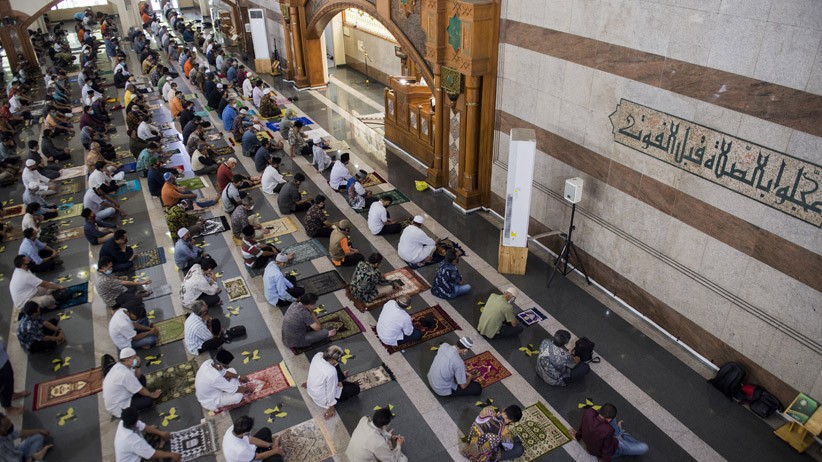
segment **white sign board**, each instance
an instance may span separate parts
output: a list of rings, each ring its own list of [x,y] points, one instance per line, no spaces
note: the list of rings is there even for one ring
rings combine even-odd
[[[530,214],[530,206],[536,145],[535,131],[531,129],[522,129],[516,128],[511,130],[509,149],[507,185],[505,199],[505,211],[503,233],[503,245],[511,247],[527,247],[528,229]]]

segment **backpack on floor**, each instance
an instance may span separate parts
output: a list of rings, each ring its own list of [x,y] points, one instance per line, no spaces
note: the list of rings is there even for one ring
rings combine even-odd
[[[103,354],[101,361],[101,366],[103,373],[104,378],[112,367],[116,364],[116,360],[112,356],[108,354]]]
[[[237,338],[246,336],[246,328],[243,326],[235,326],[230,328],[225,331],[225,336],[227,340],[232,341]]]
[[[779,399],[762,387],[756,385],[749,407],[753,412],[763,418],[768,418],[775,412],[785,410]]]
[[[586,337],[580,337],[575,343],[574,349],[572,351],[572,355],[579,357],[582,362],[591,363],[599,363],[602,359],[599,357],[594,357],[593,354],[595,343]]]
[[[708,380],[713,386],[719,390],[729,398],[734,398],[740,390],[743,381],[746,375],[746,371],[739,364],[732,362],[728,362],[721,367],[714,378]]]

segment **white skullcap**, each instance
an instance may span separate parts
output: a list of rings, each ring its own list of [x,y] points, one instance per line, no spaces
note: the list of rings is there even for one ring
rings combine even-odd
[[[132,348],[126,348],[122,350],[121,351],[118,358],[122,360],[133,356],[136,356],[136,351]]]
[[[518,289],[514,287],[511,287],[505,290],[505,292],[509,294],[513,297],[515,298],[518,297],[519,293],[519,291]]]
[[[34,166],[37,164],[35,160],[31,159],[27,159],[25,165],[28,167]]]
[[[186,228],[180,228],[177,233],[177,234],[179,238],[183,238],[185,235],[189,233],[189,230]]]
[[[424,219],[423,216],[418,215],[413,218],[413,222],[418,224],[422,224],[424,223]]]
[[[312,140],[314,144],[320,144],[322,141],[323,140],[319,137],[316,137]]]
[[[279,252],[276,257],[276,261],[280,263],[285,263],[289,261],[289,256],[283,252]]]
[[[265,88],[263,91],[263,95],[269,94],[271,93],[271,89],[269,88]]]
[[[473,345],[473,342],[471,338],[466,336],[462,336],[459,341],[464,347],[468,349],[472,349]]]

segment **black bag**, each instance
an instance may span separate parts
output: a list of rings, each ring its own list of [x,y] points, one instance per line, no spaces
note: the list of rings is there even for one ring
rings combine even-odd
[[[746,371],[739,364],[732,362],[728,362],[721,367],[714,378],[708,380],[713,386],[719,390],[729,398],[735,397],[740,390],[743,381],[746,375]]]
[[[105,377],[112,367],[116,364],[116,360],[112,356],[108,354],[103,354],[101,361],[101,366],[104,377]]]
[[[601,358],[592,356],[596,344],[586,337],[580,337],[575,343],[574,349],[572,351],[572,355],[579,357],[582,362],[599,363]]]
[[[763,418],[768,418],[775,412],[784,410],[782,403],[772,394],[765,389],[757,385],[749,406],[751,411]]]
[[[235,326],[230,328],[225,331],[225,335],[228,340],[231,341],[237,338],[246,336],[246,328],[243,326]]]
[[[52,292],[52,296],[53,296],[58,306],[70,300],[71,299],[71,295],[67,289],[59,289]]]

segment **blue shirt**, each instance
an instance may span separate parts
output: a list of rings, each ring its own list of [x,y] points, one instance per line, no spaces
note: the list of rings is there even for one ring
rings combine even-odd
[[[163,178],[163,172],[158,168],[152,167],[148,169],[147,179],[149,190],[151,195],[155,197],[159,197],[161,195],[161,191],[165,182]]]
[[[442,298],[450,298],[454,293],[455,286],[462,278],[456,266],[451,263],[442,262],[437,270],[431,292],[435,296]]]
[[[264,289],[266,300],[272,305],[276,305],[280,300],[284,300],[294,302],[295,298],[288,294],[287,290],[294,286],[283,274],[281,270],[275,261],[270,261],[266,267],[263,275]]]
[[[230,66],[227,71],[226,76],[227,80],[232,83],[234,83],[237,79],[237,71],[235,67],[234,66]]]
[[[99,244],[98,239],[107,235],[108,234],[101,231],[97,228],[94,222],[88,221],[84,224],[84,235],[90,244],[95,245]]]
[[[183,239],[178,239],[174,247],[174,257],[175,263],[180,270],[188,266],[189,262],[199,257],[202,252],[202,249],[192,244],[187,242]]]
[[[259,140],[257,138],[255,133],[251,130],[246,130],[243,135],[242,140],[242,147],[244,153],[255,153],[259,144]]]
[[[45,248],[46,246],[44,243],[38,240],[26,239],[24,238],[19,248],[18,255],[24,255],[28,257],[33,263],[38,265],[42,263],[42,259],[39,255],[39,251]]]
[[[222,112],[222,119],[225,131],[230,131],[233,125],[235,119],[237,115],[237,113],[235,109],[228,104]]]

